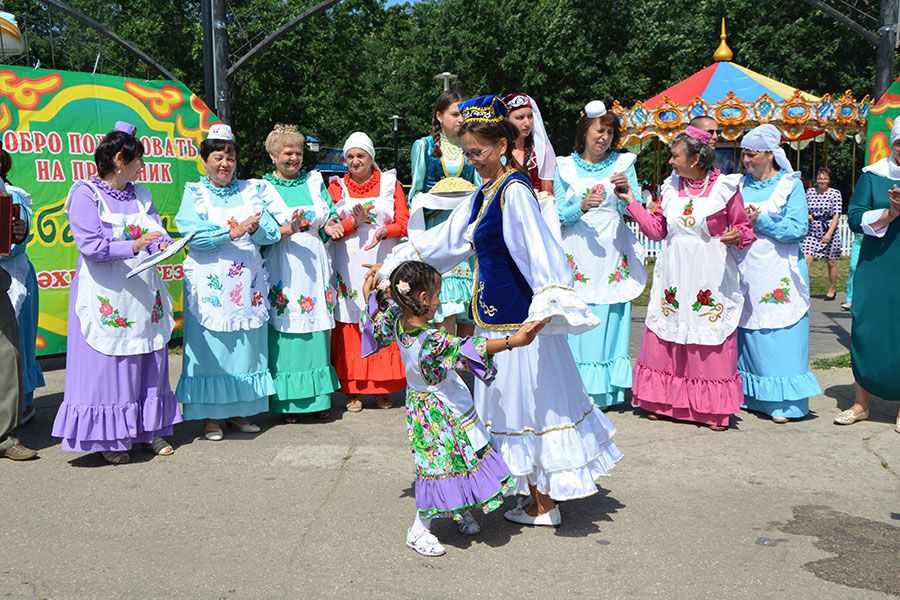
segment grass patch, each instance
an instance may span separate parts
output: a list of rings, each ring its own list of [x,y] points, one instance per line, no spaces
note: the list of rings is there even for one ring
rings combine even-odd
[[[812,364],[813,368],[820,370],[826,370],[836,368],[851,368],[851,357],[849,353],[837,356],[821,358],[814,360]]]
[[[814,260],[810,269],[810,284],[812,296],[823,296],[827,293],[829,283],[828,279],[827,260]],[[642,294],[633,301],[634,306],[644,306],[648,305],[653,276],[653,269],[655,262],[655,258],[649,256],[645,261],[645,266],[648,273],[647,285]],[[838,293],[845,292],[849,268],[849,257],[843,257],[836,260],[837,272],[837,281],[836,289]],[[849,354],[848,357],[848,364],[843,366],[849,366]]]

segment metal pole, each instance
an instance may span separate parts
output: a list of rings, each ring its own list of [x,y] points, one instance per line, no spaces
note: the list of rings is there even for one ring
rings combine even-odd
[[[399,121],[401,117],[395,114],[390,117],[393,122],[392,130],[393,138],[394,164],[395,169],[399,163]]]
[[[223,122],[231,124],[232,120],[230,90],[227,73],[228,69],[228,45],[225,0],[209,0],[211,4],[211,34],[213,82],[213,88],[216,114]]]
[[[877,30],[878,42],[876,48],[876,70],[875,97],[876,101],[887,91],[894,78],[894,63],[897,35],[897,28],[898,0],[881,0],[880,15],[881,27]]]
[[[208,107],[215,107],[214,66],[214,61],[212,41],[213,39],[212,8],[211,4],[212,0],[201,0],[201,18],[202,44],[204,75],[204,99]]]

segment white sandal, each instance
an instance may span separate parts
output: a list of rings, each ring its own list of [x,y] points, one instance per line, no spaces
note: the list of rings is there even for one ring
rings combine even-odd
[[[435,536],[426,529],[422,529],[414,538],[412,532],[409,528],[406,542],[406,546],[414,550],[421,555],[428,557],[434,557],[443,555],[446,551]]]
[[[457,524],[460,532],[466,535],[476,535],[482,530],[479,524],[468,509],[463,514],[462,520],[458,521]]]

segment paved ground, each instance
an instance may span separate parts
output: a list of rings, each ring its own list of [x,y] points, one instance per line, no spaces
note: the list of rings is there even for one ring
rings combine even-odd
[[[4,553],[0,563],[0,598],[235,598],[508,598],[517,597],[875,599],[900,595],[900,436],[892,430],[898,404],[874,401],[871,420],[844,429],[830,424],[833,413],[850,405],[852,376],[847,368],[817,372],[825,394],[811,400],[812,414],[802,421],[782,426],[745,412],[731,431],[717,433],[688,424],[649,421],[626,408],[610,411],[625,457],[597,496],[562,505],[563,523],[557,530],[522,528],[505,522],[499,512],[481,518],[485,530],[473,539],[462,535],[447,521],[434,527],[448,548],[447,556],[427,560],[404,548],[403,539],[414,510],[412,468],[406,445],[402,408],[348,414],[338,409],[333,421],[283,425],[271,414],[257,419],[264,429],[258,436],[231,434],[219,444],[199,439],[200,424],[190,423],[176,429],[176,455],[160,459],[137,453],[134,464],[109,467],[96,457],[63,453],[48,434],[61,394],[64,371],[48,370],[48,385],[37,399],[38,417],[19,432],[26,443],[43,450],[39,461],[23,464],[0,461],[0,479],[10,504],[0,517]],[[814,347],[832,355],[832,346],[818,339],[831,326],[845,329],[847,320],[838,307],[813,315]],[[172,356],[173,383],[181,361]]]

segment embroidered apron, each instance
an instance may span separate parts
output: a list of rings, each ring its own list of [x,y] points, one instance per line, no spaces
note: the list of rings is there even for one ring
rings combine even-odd
[[[227,332],[256,329],[267,322],[268,314],[265,295],[268,291],[268,278],[258,246],[253,242],[248,232],[239,238],[225,242],[216,251],[206,252],[190,249],[184,263],[185,294],[187,305],[202,326],[212,331]],[[201,194],[196,200],[195,211],[201,215],[205,214],[209,222],[227,228],[234,222],[239,223],[264,209],[260,181],[238,181],[239,194],[243,202],[237,207],[214,206],[210,192],[200,183],[193,188]]]
[[[736,190],[739,176],[719,175],[707,197],[681,196],[678,191],[679,177],[673,174],[664,184],[661,192],[663,213],[666,219],[668,233],[655,264],[654,277],[646,318],[646,326],[663,340],[680,344],[719,345],[737,328],[743,305],[743,295],[740,288],[740,280],[734,256],[718,238],[710,236],[705,222],[708,217],[724,209]]]
[[[305,333],[332,329],[334,325],[333,311],[334,305],[334,290],[330,288],[331,264],[329,254],[318,232],[328,221],[331,204],[321,197],[323,181],[320,172],[312,171],[307,176],[306,183],[309,194],[313,201],[313,205],[297,208],[289,207],[277,192],[277,188],[266,182],[272,188],[267,207],[279,225],[290,224],[294,210],[300,211],[303,219],[300,230],[270,247],[266,253],[265,264],[269,277],[270,288],[267,295],[269,303],[269,322],[277,331],[289,333]]]
[[[572,227],[562,227],[562,238],[567,260],[573,271],[576,293],[588,304],[611,304],[630,301],[641,294],[646,284],[647,275],[642,262],[644,254],[643,246],[625,225],[617,206],[618,201],[609,178],[578,177],[573,158],[569,157],[560,157],[557,162],[559,175],[568,185],[567,202],[579,205],[586,192],[599,185],[603,187],[602,195],[604,200],[599,207],[589,210]],[[623,172],[635,162],[635,155],[623,152],[617,157],[613,172]]]
[[[783,243],[761,234],[753,244],[737,253],[737,261],[741,276],[745,300],[739,326],[746,329],[777,329],[789,326],[799,321],[810,310],[809,287],[800,270],[799,261],[798,242]],[[760,214],[778,215],[793,188],[795,176],[790,174],[783,177],[776,185],[768,200],[755,205]]]
[[[383,240],[371,250],[363,250],[379,227],[391,224],[394,220],[394,194],[397,182],[395,169],[381,172],[379,195],[374,198],[352,198],[342,178],[336,178],[342,189],[342,197],[336,204],[336,209],[341,219],[350,218],[354,205],[359,204],[373,209],[366,221],[351,235],[329,245],[333,260],[334,278],[332,285],[336,292],[335,319],[343,323],[358,323],[365,304],[362,292],[363,278],[366,271],[361,265],[382,263],[399,241],[395,238]]]
[[[77,272],[78,286],[75,308],[81,331],[88,345],[104,355],[125,356],[144,354],[164,348],[168,342],[174,325],[171,296],[156,269],[148,269],[129,279],[127,273],[149,255],[145,249],[131,259],[97,262],[82,258]],[[133,214],[117,213],[111,210],[100,191],[89,181],[81,181],[93,190],[100,220],[112,226],[113,240],[132,241],[144,234],[154,232],[165,233],[163,227],[148,214],[153,201],[148,191],[139,185],[135,187],[139,211]],[[71,194],[65,204],[68,213]]]

